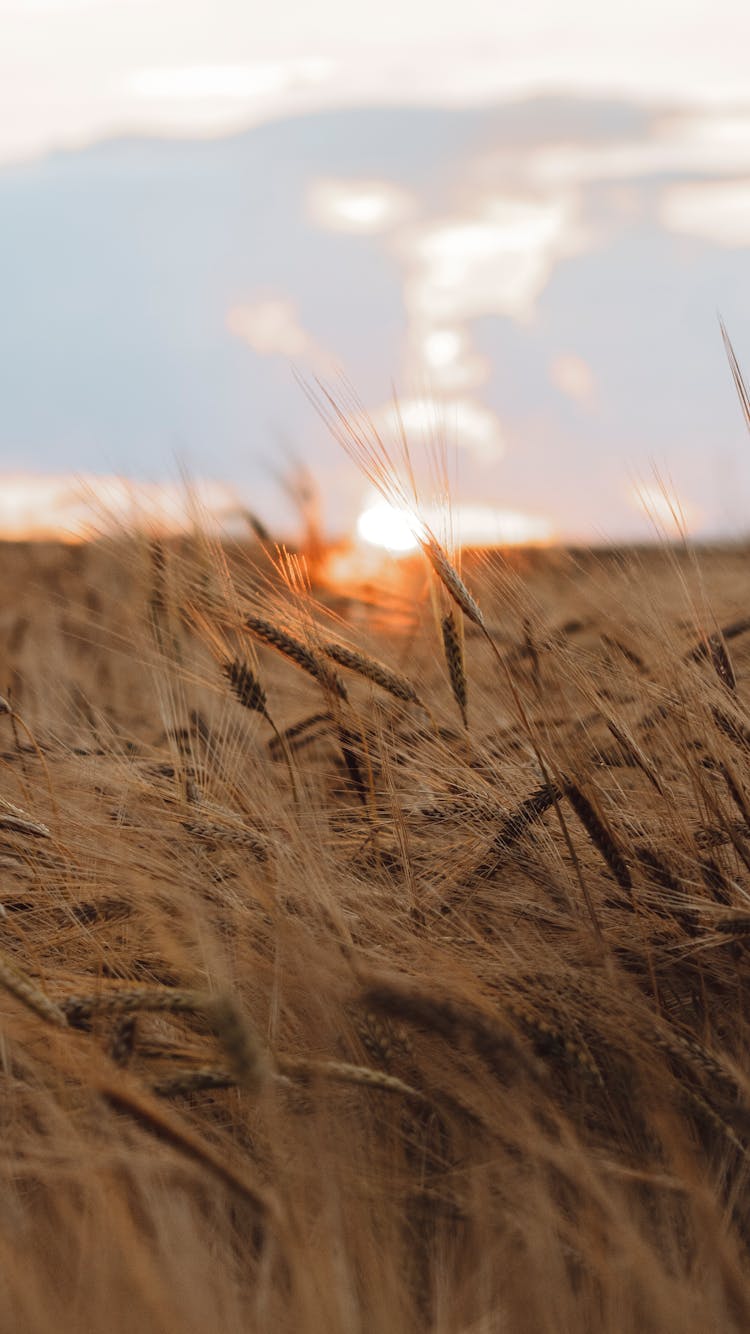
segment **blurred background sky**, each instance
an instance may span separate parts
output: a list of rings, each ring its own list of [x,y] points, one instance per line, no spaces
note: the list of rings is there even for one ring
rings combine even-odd
[[[305,461],[322,485],[328,531],[348,532],[367,499],[367,487],[310,407],[290,367],[335,386],[343,373],[383,433],[393,430],[393,385],[414,447],[440,430],[454,454],[468,538],[529,534],[616,541],[649,533],[640,498],[662,505],[654,470],[672,484],[695,534],[741,534],[750,530],[750,448],[720,342],[717,311],[728,325],[740,362],[750,370],[750,7],[739,0],[652,0],[648,3],[536,0],[514,7],[479,0],[385,3],[199,0],[0,0],[0,532],[50,524],[76,508],[78,481],[123,474],[149,483],[155,496],[177,476],[177,459],[209,482],[217,502],[232,490],[273,526],[290,520],[278,479],[292,457]]]

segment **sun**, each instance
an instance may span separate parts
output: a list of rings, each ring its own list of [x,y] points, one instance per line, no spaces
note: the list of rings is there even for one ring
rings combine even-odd
[[[414,550],[418,545],[413,518],[405,511],[394,506],[383,500],[371,505],[361,513],[357,521],[357,531],[359,536],[367,542],[396,553],[402,553]]]

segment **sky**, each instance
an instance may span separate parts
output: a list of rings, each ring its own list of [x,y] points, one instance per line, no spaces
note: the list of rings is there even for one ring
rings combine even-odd
[[[739,0],[657,0],[629,5],[551,0],[508,6],[477,0],[357,4],[336,0],[272,5],[215,0],[0,0],[0,278],[7,318],[0,330],[0,530],[26,530],[32,515],[74,512],[70,477],[133,475],[159,496],[179,454],[218,491],[235,484],[281,523],[279,442],[291,440],[332,498],[328,529],[353,528],[357,512],[372,501],[324,432],[289,373],[349,380],[377,429],[396,432],[391,385],[398,386],[401,420],[418,446],[442,433],[460,465],[468,534],[622,538],[650,532],[654,515],[668,518],[656,473],[675,481],[689,522],[703,533],[744,531],[750,510],[749,454],[726,370],[715,316],[720,310],[747,365],[750,225],[750,15]]]

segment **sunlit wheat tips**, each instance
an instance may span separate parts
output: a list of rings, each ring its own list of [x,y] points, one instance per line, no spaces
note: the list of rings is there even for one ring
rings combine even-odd
[[[450,596],[469,619],[486,632],[486,625],[481,609],[453,565],[449,560],[444,550],[434,537],[430,535],[420,539],[420,544],[435,572]]]

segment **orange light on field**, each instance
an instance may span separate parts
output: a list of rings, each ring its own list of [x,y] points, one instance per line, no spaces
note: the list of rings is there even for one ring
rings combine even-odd
[[[381,547],[395,553],[403,553],[414,550],[418,544],[418,539],[415,533],[415,522],[407,512],[399,509],[385,501],[379,501],[362,512],[357,521],[357,531],[359,536],[372,545]]]

